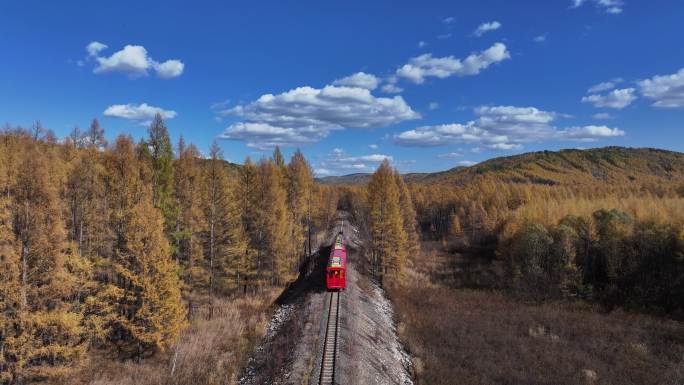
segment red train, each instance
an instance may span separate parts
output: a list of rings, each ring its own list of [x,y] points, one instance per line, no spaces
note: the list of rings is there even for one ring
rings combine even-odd
[[[330,255],[326,271],[326,285],[328,290],[342,290],[346,288],[346,267],[347,251],[344,243],[342,231],[337,234]]]

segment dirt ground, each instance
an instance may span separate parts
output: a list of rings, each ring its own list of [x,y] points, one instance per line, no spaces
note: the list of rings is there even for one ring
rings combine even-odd
[[[399,342],[396,333],[393,309],[390,303],[386,298],[382,289],[357,272],[353,265],[348,265],[347,282],[348,287],[341,298],[343,307],[345,311],[341,313],[342,337],[340,349],[340,384],[367,384],[408,385],[413,383],[410,376],[410,359]]]

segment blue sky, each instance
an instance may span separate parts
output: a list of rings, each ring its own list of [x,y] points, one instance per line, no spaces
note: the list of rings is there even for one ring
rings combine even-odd
[[[280,144],[287,156],[300,146],[320,176],[370,171],[386,156],[403,172],[441,170],[494,157],[537,150],[613,145],[662,148],[684,151],[684,51],[682,47],[684,4],[680,1],[595,0],[479,1],[278,1],[252,2],[181,2],[3,1],[0,5],[0,122],[29,127],[36,119],[63,137],[77,125],[85,129],[93,117],[99,118],[110,139],[123,132],[138,138],[146,134],[145,124],[156,110],[165,115],[174,142],[181,135],[204,151],[217,138],[227,159],[237,162],[270,154],[273,145]]]

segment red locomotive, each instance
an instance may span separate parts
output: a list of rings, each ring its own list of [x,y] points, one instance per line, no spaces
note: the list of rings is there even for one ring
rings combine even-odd
[[[336,235],[334,244],[331,251],[326,271],[326,285],[328,290],[336,290],[345,289],[346,285],[346,267],[347,251],[344,243],[342,231]]]

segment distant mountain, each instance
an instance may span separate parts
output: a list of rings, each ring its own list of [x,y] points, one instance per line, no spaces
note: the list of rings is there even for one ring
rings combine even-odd
[[[370,178],[371,173],[356,173],[340,176],[329,176],[315,179],[316,181],[323,184],[336,185],[357,185],[364,184],[368,182]]]
[[[411,173],[403,175],[408,183],[434,183],[462,185],[479,179],[490,179],[510,183],[528,183],[554,185],[561,184],[579,185],[600,182],[616,184],[623,183],[638,183],[672,181],[684,183],[684,153],[650,148],[605,147],[585,150],[572,149],[557,151],[541,151],[491,159],[469,167],[457,167],[445,171],[429,173]],[[371,174],[361,174],[320,178],[320,182],[326,184],[336,184],[357,185],[367,183]]]

